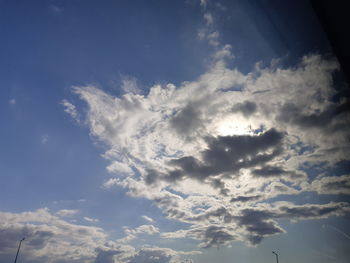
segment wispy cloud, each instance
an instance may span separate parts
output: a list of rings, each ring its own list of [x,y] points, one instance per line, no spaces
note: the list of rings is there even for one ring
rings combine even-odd
[[[57,5],[52,4],[51,6],[50,4],[50,10],[55,13],[58,14],[62,13],[64,10],[64,8]]]
[[[69,217],[77,214],[79,211],[75,209],[64,209],[60,210],[57,212],[56,213],[57,216],[65,217]]]
[[[121,89],[126,93],[130,93],[137,94],[141,93],[141,89],[139,86],[138,80],[134,77],[125,75],[121,75]]]
[[[44,144],[48,143],[49,137],[46,133],[45,135],[42,135],[41,138],[41,143]]]
[[[83,219],[91,223],[95,223],[99,222],[99,219],[88,217],[83,217]]]
[[[330,228],[339,233],[346,238],[350,240],[350,235],[349,235],[343,231],[342,231],[338,228],[332,225],[328,224],[323,224],[322,227],[324,228],[326,227]]]
[[[145,215],[143,215],[142,218],[149,222],[153,222],[155,221],[151,218]]]
[[[77,123],[80,123],[81,121],[79,113],[77,111],[75,106],[67,100],[65,98],[61,103],[64,107],[64,111],[70,115]]]

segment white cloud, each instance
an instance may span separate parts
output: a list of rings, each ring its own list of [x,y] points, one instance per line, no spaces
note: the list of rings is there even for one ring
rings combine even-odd
[[[96,223],[99,222],[99,219],[88,217],[83,217],[84,219],[85,220],[92,223]]]
[[[191,255],[200,254],[200,252],[198,251],[185,252],[181,251],[175,251],[171,249],[166,248],[152,247],[144,247],[139,250],[131,257],[128,260],[129,263],[178,263],[187,262],[185,261],[181,261],[180,259],[180,255]],[[189,262],[193,262],[191,261],[186,261]]]
[[[77,123],[80,123],[80,116],[76,109],[76,107],[71,103],[65,99],[60,103],[64,106],[64,111],[70,115]]]
[[[211,13],[205,13],[203,16],[205,20],[207,25],[212,25],[214,23],[214,19]]]
[[[115,186],[127,188],[130,195],[154,200],[168,218],[192,224],[190,231],[181,229],[172,235],[198,239],[202,247],[226,245],[236,239],[256,245],[262,238],[284,232],[274,217],[258,222],[264,231],[255,233],[244,221],[229,221],[234,217],[229,210],[238,213],[265,205],[264,200],[283,195],[296,195],[308,189],[303,182],[308,175],[298,168],[305,164],[324,162],[335,163],[345,156],[346,130],[337,128],[344,124],[349,113],[334,115],[343,105],[331,100],[335,92],[332,88],[332,72],[339,68],[335,60],[326,60],[317,54],[304,57],[299,65],[289,68],[278,68],[278,63],[264,69],[258,66],[253,72],[246,74],[226,66],[224,59],[231,54],[229,45],[217,53],[216,60],[208,71],[192,82],[185,82],[177,88],[172,84],[152,86],[148,95],[129,93],[117,98],[94,87],[75,87],[74,91],[89,105],[87,120],[92,134],[110,146],[104,155],[111,163],[108,170],[116,175],[103,184],[108,188]],[[312,187],[320,193],[328,193],[322,186],[331,182],[327,178],[314,182]],[[213,244],[214,237],[222,234],[222,239]],[[171,191],[187,194],[185,199]],[[129,239],[138,233],[129,230]],[[286,214],[287,219],[296,220],[291,214]],[[325,155],[331,148],[333,155]],[[316,215],[304,219],[321,218]],[[278,213],[276,218],[283,218],[282,213]],[[326,216],[342,215],[338,212]],[[349,193],[344,189],[333,190]],[[132,172],[136,170],[140,178]],[[230,222],[231,226],[227,227],[226,222]]]
[[[10,213],[0,212],[0,226],[2,234],[2,243],[0,247],[1,255],[3,259],[12,254],[17,244],[19,236],[24,236],[26,239],[21,251],[24,256],[29,259],[47,262],[53,262],[57,260],[62,260],[62,262],[73,262],[77,259],[82,258],[95,258],[95,248],[99,246],[104,247],[107,236],[102,229],[94,227],[90,227],[69,223],[50,213],[48,209],[40,209],[34,212]],[[84,246],[80,246],[83,242]]]
[[[126,236],[125,237],[118,240],[119,242],[124,243],[128,243],[136,238],[140,235],[154,235],[159,233],[160,232],[158,228],[152,225],[142,225],[133,229],[127,228],[129,227],[124,227],[124,232]]]
[[[206,8],[209,2],[209,0],[200,0],[200,6],[203,6],[201,7]]]
[[[16,104],[16,100],[13,98],[9,100],[9,102],[10,104],[15,105]]]
[[[139,248],[127,245],[119,241],[111,241],[105,231],[98,227],[88,226],[69,223],[58,216],[68,216],[74,214],[75,210],[60,210],[54,216],[47,208],[37,209],[39,210],[20,213],[16,213],[0,212],[0,232],[2,233],[0,241],[0,262],[10,262],[13,258],[13,251],[16,251],[20,239],[25,236],[25,240],[21,248],[21,257],[31,262],[46,263],[52,263],[57,262],[68,263],[115,263],[113,262],[128,263],[133,262],[137,263],[146,261],[139,261],[142,259],[153,260],[156,256],[169,261],[156,261],[159,262],[181,262],[180,258],[184,256],[198,254],[198,251],[175,251],[169,248],[165,248],[153,247],[145,245]],[[138,235],[145,234],[152,235],[159,233],[159,229],[151,225],[143,225],[133,229],[125,229],[127,236],[134,235],[135,239]]]
[[[189,238],[197,240],[200,247],[227,246],[234,240],[257,246],[263,238],[287,232],[278,224],[280,220],[294,221],[323,219],[333,216],[342,216],[349,211],[349,203],[301,204],[297,205],[289,202],[271,203],[271,198],[298,195],[303,192],[313,191],[319,194],[349,194],[348,176],[310,178],[303,168],[315,166],[322,170],[321,163],[328,168],[343,160],[348,160],[349,152],[348,142],[349,134],[347,130],[350,118],[346,100],[335,101],[336,90],[331,76],[340,68],[336,60],[313,54],[302,57],[299,64],[288,67],[281,66],[278,59],[273,60],[269,66],[263,67],[258,62],[249,74],[227,66],[226,61],[234,58],[231,45],[223,45],[212,14],[206,10],[209,1],[200,1],[205,24],[198,32],[198,38],[207,41],[214,49],[207,71],[194,80],[183,82],[178,87],[171,83],[151,86],[148,94],[141,94],[137,78],[123,76],[121,89],[126,93],[118,98],[93,86],[73,87],[73,91],[88,105],[86,119],[92,135],[109,147],[103,156],[111,163],[106,169],[114,175],[103,184],[104,188],[120,187],[125,188],[130,196],[152,200],[162,211],[166,218],[188,224],[189,228],[163,233],[153,225],[143,225],[134,229],[124,228],[126,236],[118,241],[124,244],[144,234],[152,235],[159,234],[164,238]],[[132,262],[143,259],[146,263],[154,257],[161,258],[161,262],[172,260],[168,253],[140,250],[128,259]],[[74,119],[79,118],[75,106],[64,100],[65,109]],[[102,254],[109,257],[114,256],[113,252]],[[152,222],[151,218],[142,216],[147,222]]]
[[[231,51],[232,47],[233,46],[226,44],[228,45],[223,46],[222,48],[218,50],[213,54],[213,58],[216,60],[229,59],[233,59],[234,57]]]
[[[149,222],[153,222],[155,221],[151,218],[145,215],[141,216],[142,218]]]
[[[55,213],[57,216],[64,217],[69,217],[75,215],[79,212],[79,210],[73,209],[62,209]]]
[[[130,93],[137,94],[141,93],[141,88],[140,90],[139,85],[137,79],[134,77],[125,75],[121,75],[121,89],[126,93]]]

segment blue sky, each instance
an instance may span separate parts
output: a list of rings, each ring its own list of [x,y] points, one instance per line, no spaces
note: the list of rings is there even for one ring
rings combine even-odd
[[[211,0],[163,1],[46,1],[0,1],[0,86],[0,118],[2,122],[0,157],[0,259],[5,262],[13,259],[20,239],[25,236],[19,260],[23,262],[82,263],[145,262],[270,262],[275,259],[272,250],[279,252],[281,262],[348,262],[350,245],[349,202],[349,146],[347,129],[349,122],[348,98],[338,92],[346,86],[340,75],[338,63],[309,4],[305,1],[215,1]]]

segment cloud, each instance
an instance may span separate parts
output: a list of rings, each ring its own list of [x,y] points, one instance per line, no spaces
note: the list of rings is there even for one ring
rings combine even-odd
[[[180,258],[184,256],[198,254],[200,251],[175,251],[169,248],[165,248],[145,246],[138,248],[128,245],[123,242],[110,240],[106,232],[101,228],[70,223],[59,217],[72,215],[74,210],[60,210],[56,214],[52,214],[47,208],[20,213],[0,212],[0,232],[2,233],[0,241],[0,261],[5,262],[13,260],[13,254],[16,250],[20,239],[25,236],[21,249],[21,257],[28,262],[42,262],[51,263],[60,262],[65,263],[77,262],[112,263],[117,262],[126,263],[135,262],[139,263],[144,262],[181,262]],[[133,235],[146,234],[152,235],[160,232],[159,229],[151,225],[142,225],[134,229],[124,229],[127,235]]]
[[[112,249],[108,250],[96,249],[97,255],[96,259],[95,259],[94,263],[115,263],[115,255],[117,255],[121,253],[121,251]]]
[[[51,4],[53,5],[50,5],[50,10],[55,13],[58,14],[62,13],[64,10],[64,8],[56,5]]]
[[[147,234],[152,235],[160,232],[158,228],[153,226],[154,225],[142,225],[134,229],[125,229],[126,234],[127,233],[138,234]]]
[[[77,123],[79,123],[81,122],[79,113],[77,111],[75,106],[71,103],[65,99],[63,101],[62,99],[61,105],[65,106],[64,107],[64,111],[70,115]]]
[[[3,234],[1,239],[0,254],[1,261],[6,258],[11,257],[17,246],[20,238],[25,237],[26,239],[23,244],[21,252],[24,258],[31,260],[37,260],[37,262],[53,262],[59,260],[62,262],[76,262],[76,259],[83,258],[89,258],[93,259],[95,255],[94,249],[98,246],[104,246],[107,236],[102,229],[94,227],[83,226],[70,223],[50,213],[48,209],[40,209],[34,212],[12,213],[0,212],[0,230]],[[83,248],[80,244],[84,244]]]
[[[226,64],[235,57],[230,44],[221,44],[220,33],[215,23],[213,10],[208,10],[209,1],[200,1],[204,23],[198,31],[198,38],[207,42],[213,50],[209,57],[208,70],[192,81],[186,81],[177,86],[171,83],[159,84],[149,87],[147,95],[140,91],[141,84],[134,77],[122,76],[121,85],[124,94],[117,97],[91,85],[73,87],[73,91],[89,107],[84,117],[92,135],[108,147],[103,156],[111,163],[107,168],[112,177],[103,183],[104,188],[120,187],[125,188],[129,196],[152,200],[168,219],[184,223],[188,226],[164,233],[154,225],[144,225],[134,228],[124,227],[125,237],[118,240],[118,244],[124,245],[143,235],[156,235],[162,238],[183,238],[196,240],[201,248],[228,246],[236,240],[252,246],[257,245],[265,238],[286,233],[279,221],[317,220],[337,216],[343,216],[349,212],[349,204],[340,202],[316,204],[284,202],[286,195],[289,200],[304,192],[313,191],[318,194],[349,194],[348,175],[327,177],[321,174],[341,161],[349,161],[350,154],[348,125],[350,119],[349,100],[338,92],[332,76],[340,67],[334,58],[326,58],[318,54],[310,54],[300,58],[299,63],[287,67],[274,60],[267,67],[258,62],[250,72],[244,73]],[[115,248],[98,249],[98,260],[108,262],[117,259],[132,262],[177,262],[180,253],[165,249],[145,247],[129,253],[129,257]],[[81,119],[79,109],[64,99],[65,111],[77,120]],[[311,170],[316,171],[321,175],[315,177],[307,173]],[[225,8],[217,4],[217,11],[223,12]],[[147,222],[154,222],[150,217],[142,216]],[[277,196],[280,202],[273,202]]]
[[[141,93],[141,89],[139,88],[139,84],[136,78],[131,76],[123,75],[121,75],[121,89],[126,93],[130,93],[137,94]]]
[[[145,215],[143,215],[142,218],[149,222],[153,222],[155,221],[151,218]]]
[[[84,219],[85,220],[91,223],[95,223],[99,222],[99,219],[87,217],[83,217]]]
[[[41,138],[41,142],[42,144],[46,144],[48,141],[49,137],[46,133],[45,135],[42,135]]]
[[[77,214],[80,211],[73,209],[62,209],[55,213],[57,216],[64,217],[69,217]]]
[[[126,236],[118,240],[118,242],[124,243],[128,243],[133,240],[137,238],[140,235],[154,235],[160,233],[159,229],[156,227],[152,225],[142,225],[132,229],[127,227],[123,227],[124,231],[124,232]]]
[[[254,196],[237,196],[232,198],[231,201],[232,202],[246,202],[259,200],[260,196],[258,195]]]
[[[255,102],[247,101],[246,101],[242,103],[238,103],[233,106],[233,112],[240,112],[247,118],[253,114],[257,111],[257,106]]]
[[[92,135],[105,143],[109,148],[103,156],[111,162],[108,170],[115,175],[103,184],[106,188],[114,186],[126,188],[130,196],[147,198],[154,201],[167,218],[190,224],[191,228],[160,235],[196,239],[202,247],[227,245],[233,241],[242,241],[255,246],[265,237],[285,233],[284,229],[278,224],[279,220],[313,220],[334,216],[342,216],[347,208],[344,204],[332,203],[319,205],[305,204],[299,206],[289,203],[271,208],[266,201],[277,196],[296,195],[311,189],[320,193],[347,193],[346,177],[323,178],[312,178],[301,168],[310,165],[321,168],[320,163],[328,163],[328,167],[346,158],[347,130],[339,128],[349,120],[345,100],[331,100],[337,92],[333,89],[332,74],[339,67],[333,59],[325,59],[318,55],[303,57],[299,65],[288,68],[274,66],[263,68],[257,65],[253,72],[245,74],[227,67],[223,58],[218,58],[207,71],[192,82],[185,82],[176,88],[172,83],[152,86],[147,96],[128,92],[120,97],[116,97],[92,86],[74,88],[74,92],[88,104],[87,122]],[[328,123],[327,127],[311,122],[307,125],[302,116],[312,116],[315,114]],[[130,238],[139,234],[128,229]],[[306,178],[311,183],[305,184]]]
[[[214,19],[211,13],[205,13],[203,16],[205,20],[207,25],[212,25],[214,23]]]
[[[201,7],[206,8],[209,1],[210,0],[200,0],[200,6],[203,6]]]
[[[233,59],[234,57],[234,56],[231,51],[232,47],[231,45],[227,44],[220,48],[215,51],[215,52],[212,56],[214,60],[218,61],[226,59]]]
[[[309,189],[315,191],[320,194],[339,195],[341,194],[346,195],[350,195],[350,176],[348,175],[343,175],[341,176],[321,177],[322,178],[313,181]]]
[[[128,259],[128,263],[180,263],[185,261],[180,260],[180,255],[187,255],[200,254],[200,252],[198,251],[185,252],[181,251],[175,251],[171,249],[166,248],[152,247],[144,247],[139,250],[131,257]]]

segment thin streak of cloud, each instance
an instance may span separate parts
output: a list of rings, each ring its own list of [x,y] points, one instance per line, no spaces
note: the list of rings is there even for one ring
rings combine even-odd
[[[343,231],[336,227],[332,225],[328,224],[325,224],[321,226],[326,227],[327,227],[332,229],[346,238],[350,240],[350,235],[349,235]]]

